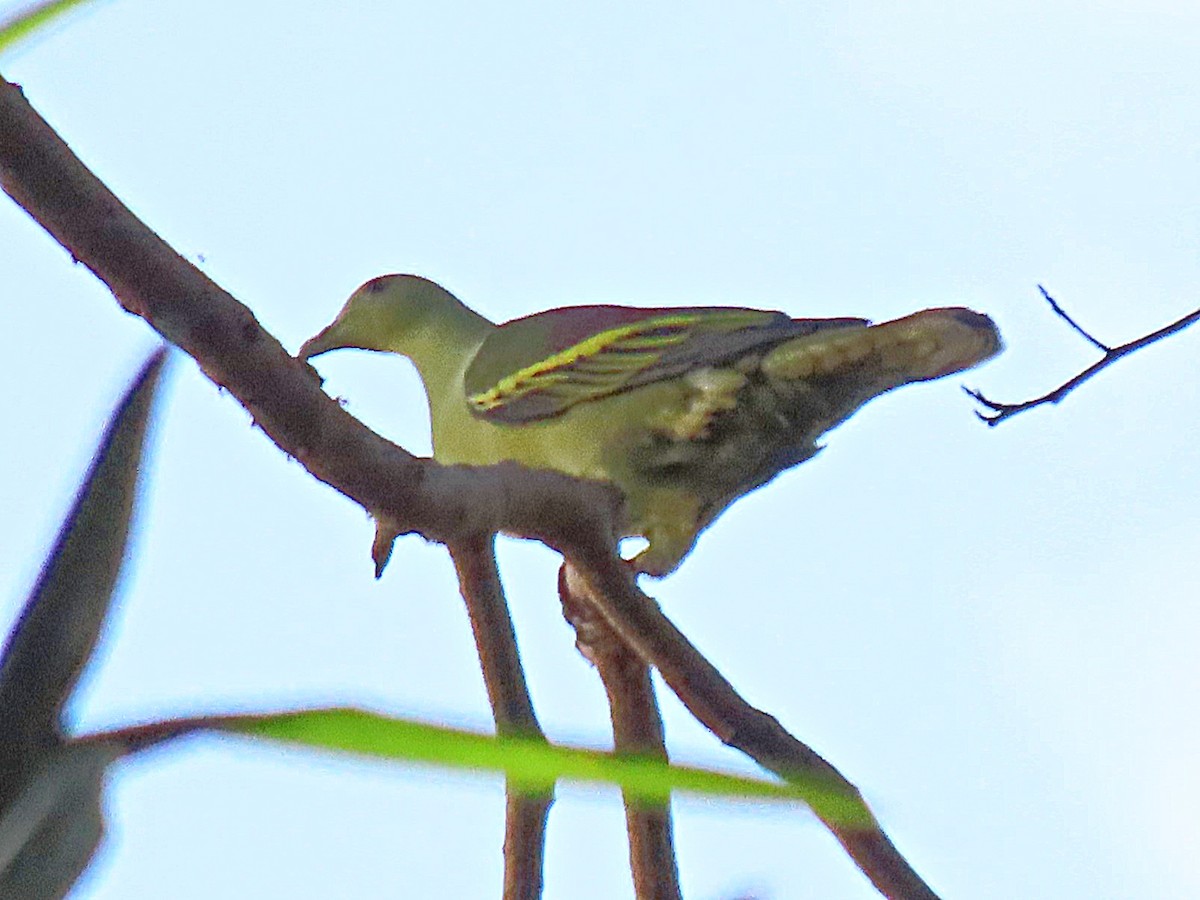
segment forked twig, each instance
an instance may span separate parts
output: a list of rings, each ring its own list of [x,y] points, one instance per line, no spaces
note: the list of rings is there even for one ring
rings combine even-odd
[[[1128,343],[1115,347],[1104,344],[1079,325],[1054,299],[1040,284],[1038,288],[1054,312],[1082,337],[1103,353],[1103,358],[1055,389],[1039,397],[1019,403],[1001,403],[989,399],[978,390],[964,387],[964,392],[992,412],[976,411],[976,415],[991,428],[1018,413],[1046,404],[1056,404],[1081,385],[1118,360],[1150,344],[1167,337],[1186,328],[1200,319],[1199,309],[1160,329]]]

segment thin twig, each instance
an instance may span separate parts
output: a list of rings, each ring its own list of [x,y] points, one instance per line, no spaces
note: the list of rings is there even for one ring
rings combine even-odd
[[[991,427],[1023,411],[1047,404],[1057,404],[1078,387],[1120,359],[1149,345],[1184,329],[1200,320],[1200,308],[1164,327],[1128,343],[1113,348],[1098,340],[1074,321],[1040,284],[1039,289],[1056,314],[1074,330],[1104,354],[1101,359],[1055,389],[1039,397],[1019,403],[1002,403],[991,400],[978,390],[964,387],[964,391],[992,413],[976,411],[977,417]]]
[[[515,632],[495,561],[493,534],[474,537],[449,546],[473,633],[485,685],[498,734],[546,739],[537,719],[521,662]],[[516,789],[510,783],[506,788],[506,815],[504,849],[504,900],[536,900],[542,893],[546,824],[553,793],[534,794]]]
[[[659,671],[692,712],[720,738],[786,778],[789,773],[825,772],[854,799],[859,793],[811,749],[788,734],[774,718],[751,707],[638,589],[616,550],[613,538],[620,494],[611,486],[509,464],[478,468],[441,466],[415,457],[366,428],[323,394],[310,369],[288,355],[247,309],[171,249],[102,185],[29,105],[18,87],[0,79],[0,186],[79,261],[109,286],[124,309],[143,318],[168,340],[195,357],[205,375],[240,401],[267,435],[315,476],[373,513],[386,516],[399,533],[415,533],[449,544],[483,532],[503,531],[539,540],[562,553],[587,583],[587,595],[626,642]],[[935,898],[875,823],[850,828],[825,815],[825,821],[865,874],[888,898]]]
[[[1038,289],[1051,308],[1053,312],[1065,321],[1069,326],[1101,352],[1107,354],[1112,353],[1112,348],[1097,339],[1075,321],[1058,303],[1040,283]]]
[[[610,711],[615,751],[667,760],[663,726],[648,666],[624,641],[588,600],[570,590],[564,564],[559,573],[559,592],[565,618],[576,629],[576,647],[595,667],[605,689]],[[653,804],[624,795],[631,872],[637,900],[679,900],[681,896],[669,803]]]

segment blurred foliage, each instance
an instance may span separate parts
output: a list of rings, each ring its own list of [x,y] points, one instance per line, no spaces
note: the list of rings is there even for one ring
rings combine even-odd
[[[62,897],[86,866],[98,844],[103,830],[100,797],[104,771],[124,750],[118,739],[78,743],[68,736],[63,710],[98,640],[112,601],[126,549],[150,408],[167,352],[161,349],[149,359],[114,413],[89,471],[0,658],[0,896],[25,898]]]
[[[18,12],[0,24],[0,53],[4,52],[23,40],[39,32],[44,32],[47,26],[61,19],[66,13],[94,2],[96,0],[50,0],[32,6]]]

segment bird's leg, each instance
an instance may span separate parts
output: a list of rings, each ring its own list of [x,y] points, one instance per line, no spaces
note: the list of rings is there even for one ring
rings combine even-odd
[[[649,490],[640,503],[640,509],[630,510],[634,534],[641,535],[650,544],[632,560],[636,571],[654,577],[662,577],[673,571],[694,546],[703,522],[702,501],[695,495],[679,489],[658,488]]]

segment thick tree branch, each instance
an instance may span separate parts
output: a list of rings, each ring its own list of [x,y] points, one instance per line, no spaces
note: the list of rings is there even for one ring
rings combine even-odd
[[[26,102],[18,86],[0,82],[0,186],[79,261],[109,286],[124,309],[145,319],[161,335],[194,358],[208,377],[239,400],[273,441],[317,477],[373,513],[386,515],[401,533],[418,533],[443,544],[482,533],[501,531],[542,540],[560,551],[565,543],[611,541],[611,521],[621,499],[611,486],[582,482],[551,472],[534,472],[515,465],[481,468],[441,466],[415,457],[367,429],[321,391],[319,379],[309,367],[290,356],[246,308],[170,248],[106,189]]]
[[[564,616],[576,631],[576,645],[582,655],[593,663],[604,687],[609,705],[615,752],[667,759],[663,726],[651,679],[649,666],[617,633],[591,602],[571,592],[565,563],[559,574],[559,593]],[[637,900],[678,900],[681,896],[669,803],[651,804],[626,795],[624,799],[632,876]]]
[[[1039,397],[1019,403],[1002,403],[990,400],[978,390],[965,388],[966,393],[991,412],[975,412],[981,420],[992,427],[1021,412],[1046,404],[1056,404],[1084,383],[1120,359],[1149,345],[1185,329],[1200,319],[1200,308],[1168,325],[1137,339],[1116,347],[1102,343],[1076,322],[1040,284],[1039,290],[1054,312],[1082,337],[1104,354],[1100,360],[1055,389]]]
[[[635,585],[628,569],[616,552],[613,527],[621,500],[613,487],[509,464],[481,468],[440,466],[414,457],[366,428],[323,394],[312,370],[289,355],[248,310],[181,257],[123,206],[86,168],[28,104],[19,88],[0,79],[0,186],[74,256],[110,287],[120,304],[196,359],[207,376],[238,399],[273,441],[321,480],[404,532],[448,544],[499,531],[536,539],[561,552],[581,581],[583,592],[629,645],[660,672],[693,713],[722,739],[782,776],[823,774],[856,799],[858,792],[815,752],[786,732],[775,719],[747,704]],[[848,826],[822,816],[867,876],[889,898],[935,897],[872,820],[866,825]]]
[[[473,633],[497,733],[545,739],[537,719],[521,662],[513,625],[495,561],[493,535],[482,535],[452,545],[448,548],[454,562]],[[504,849],[504,900],[536,900],[542,893],[546,825],[553,794],[533,794],[516,789],[511,784],[507,787]]]

